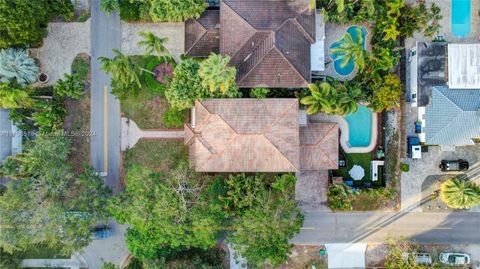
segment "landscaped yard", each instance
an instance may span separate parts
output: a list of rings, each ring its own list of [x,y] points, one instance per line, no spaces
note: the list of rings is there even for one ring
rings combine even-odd
[[[138,95],[134,97],[129,97],[125,99],[121,100],[121,106],[122,116],[132,120],[142,129],[166,129],[170,126],[167,126],[162,118],[165,112],[168,111],[169,107],[168,103],[164,96],[162,88],[163,86],[155,81],[152,75],[148,73],[145,73],[140,76],[140,81],[142,85],[142,89]],[[137,64],[147,69],[155,68],[150,66],[152,62],[156,63],[157,57],[132,56],[132,61]],[[188,122],[189,116],[188,110],[184,114],[184,122]],[[181,127],[180,125],[175,128]]]
[[[171,170],[182,160],[187,160],[187,147],[184,145],[182,140],[140,140],[134,147],[125,153],[125,168],[128,169],[132,165],[140,165],[151,169],[157,172],[167,172]]]
[[[371,179],[370,167],[372,158],[371,153],[353,153],[351,154],[344,154],[347,163],[347,167],[342,167],[337,170],[333,171],[333,175],[343,177],[344,180],[349,180],[353,181],[354,186],[362,186],[363,182],[369,182],[376,186],[383,186],[382,178],[380,176],[379,180],[372,182]],[[361,180],[353,180],[349,174],[350,169],[355,165],[359,165],[363,168],[365,172],[365,177]],[[381,174],[379,170],[379,175]]]

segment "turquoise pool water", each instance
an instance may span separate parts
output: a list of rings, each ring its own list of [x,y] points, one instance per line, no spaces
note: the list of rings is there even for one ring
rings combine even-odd
[[[451,10],[452,14],[451,19],[451,24],[452,32],[456,38],[462,38],[467,37],[470,32],[470,18],[471,0],[452,0],[451,4],[452,4]]]
[[[333,60],[334,68],[336,72],[340,75],[345,76],[349,75],[353,72],[355,65],[353,60],[350,60],[346,66],[344,67],[341,66],[342,60],[338,60],[338,59],[340,55],[339,53],[330,53],[330,56]],[[361,29],[361,33],[363,38],[363,47],[366,48],[365,40],[368,33],[365,27],[356,26],[352,26],[348,28],[346,32],[350,33],[350,34],[355,42],[358,38],[358,30],[356,29]],[[343,38],[342,38],[331,45],[329,49],[334,48],[338,48],[343,41]]]
[[[348,115],[343,118],[348,122],[349,130],[349,145],[352,147],[365,147],[370,145],[372,126],[372,111],[367,107],[363,106],[359,106],[357,111]]]

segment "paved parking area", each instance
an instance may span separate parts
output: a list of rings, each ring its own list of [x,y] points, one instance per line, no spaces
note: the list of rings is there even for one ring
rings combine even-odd
[[[314,211],[331,212],[327,205],[328,174],[328,170],[323,170],[321,171],[308,171],[300,172],[296,174],[297,178],[295,189],[295,197],[300,207],[305,211]]]
[[[429,187],[436,182],[434,182],[450,176],[458,176],[462,173],[442,173],[439,168],[439,165],[442,159],[448,159],[452,160],[457,159],[465,159],[469,162],[471,167],[474,167],[480,165],[480,145],[473,146],[468,146],[456,147],[454,151],[444,151],[438,146],[430,146],[429,151],[423,154],[421,159],[404,159],[403,163],[409,164],[410,168],[410,172],[402,172],[401,179],[401,209],[406,210],[418,204],[422,199],[422,197],[427,197],[433,190]],[[422,209],[418,207],[413,209],[415,211],[421,211]]]

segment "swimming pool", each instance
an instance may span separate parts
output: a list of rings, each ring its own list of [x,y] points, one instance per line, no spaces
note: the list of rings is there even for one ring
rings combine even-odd
[[[363,106],[359,106],[357,111],[348,115],[344,117],[348,124],[349,128],[349,139],[348,143],[350,147],[364,147],[369,146],[371,141],[372,123],[372,111],[367,107]]]
[[[470,18],[471,0],[452,0],[451,5],[451,26],[453,35],[458,38],[463,38],[467,37],[470,32]]]
[[[332,58],[334,66],[335,71],[340,75],[342,76],[346,76],[350,75],[353,71],[355,67],[354,61],[350,60],[347,65],[342,67],[341,65],[342,61],[339,57],[342,56],[338,53],[330,53],[330,57]],[[363,44],[364,50],[366,47],[366,42],[365,42],[368,32],[365,27],[355,26],[351,26],[345,31],[347,32],[351,35],[354,41],[358,40],[358,28],[359,30],[360,28],[363,39],[362,46]],[[342,39],[339,40],[335,42],[331,45],[329,49],[334,48],[336,48],[340,47],[341,43],[344,42],[343,36]]]

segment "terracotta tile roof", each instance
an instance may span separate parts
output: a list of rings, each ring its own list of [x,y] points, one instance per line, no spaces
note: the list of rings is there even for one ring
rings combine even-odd
[[[207,57],[211,53],[219,53],[219,10],[206,10],[199,19],[188,19],[185,23],[185,55],[196,57]]]
[[[190,139],[186,140],[190,146],[190,162],[196,171],[209,172],[283,172],[298,171],[300,166],[299,157],[298,99],[214,99],[210,100],[196,101],[195,108],[195,126],[193,129],[194,135],[189,135]],[[187,134],[190,127],[186,125],[185,129]]]
[[[310,46],[315,40],[315,15],[308,10],[308,0],[223,0],[220,7],[220,53],[228,55],[232,58],[232,64],[238,67],[237,82],[240,87],[253,87],[257,86],[274,87],[305,87],[310,81]]]
[[[298,99],[209,99],[211,100],[196,101],[194,115],[195,127],[185,125],[185,142],[189,147],[191,165],[196,171],[205,172],[294,172],[302,170],[321,170],[338,168],[338,125],[334,123],[309,123],[307,127],[299,128],[299,106]]]
[[[308,126],[300,129],[300,158],[301,170],[305,171],[310,170],[338,169],[338,140],[339,132],[337,123],[308,123]]]

